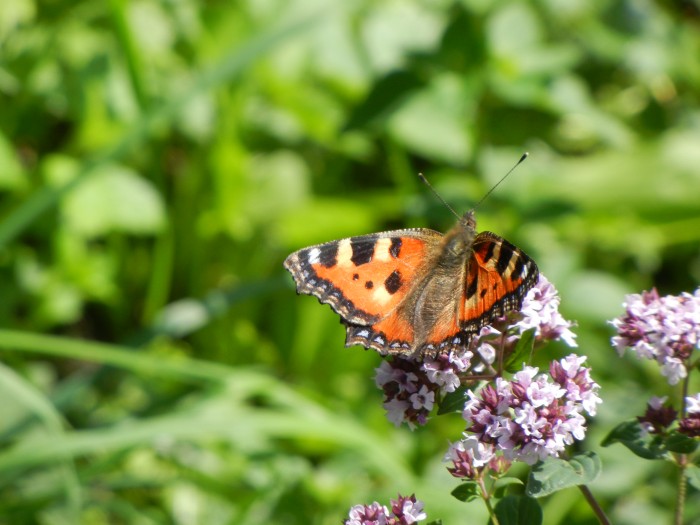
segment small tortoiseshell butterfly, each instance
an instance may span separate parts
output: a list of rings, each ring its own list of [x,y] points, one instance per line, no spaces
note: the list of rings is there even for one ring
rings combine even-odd
[[[524,295],[538,280],[538,268],[532,259],[508,241],[490,232],[476,233],[474,212],[469,210],[447,234],[420,228],[398,230],[353,237],[304,248],[289,255],[283,264],[297,283],[297,293],[317,296],[320,302],[329,304],[346,327],[346,346],[358,344],[378,351],[384,355],[401,355],[419,358],[455,351],[462,352],[481,328],[507,313],[521,308]]]

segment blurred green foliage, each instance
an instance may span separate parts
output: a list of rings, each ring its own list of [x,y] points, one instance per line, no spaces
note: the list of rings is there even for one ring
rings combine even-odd
[[[618,421],[640,414],[649,395],[666,392],[656,370],[617,356],[609,346],[606,320],[620,313],[624,294],[657,285],[663,294],[694,290],[700,280],[700,14],[697,1],[467,0],[240,1],[148,0],[14,0],[0,3],[0,319],[0,392],[0,523],[338,524],[352,504],[414,492],[425,502],[429,517],[451,524],[485,522],[479,502],[466,506],[448,495],[457,484],[440,463],[448,440],[459,439],[460,418],[439,417],[414,433],[386,422],[372,374],[380,359],[371,352],[342,348],[344,331],[329,308],[296,294],[280,263],[289,252],[313,243],[400,226],[450,227],[451,216],[415,178],[422,170],[457,210],[468,210],[526,149],[532,157],[479,208],[480,229],[493,229],[524,248],[561,292],[564,315],[578,320],[579,352],[588,355],[606,402],[587,442],[592,449]],[[668,522],[676,490],[673,471],[614,447],[602,450],[604,475],[591,486],[616,524]],[[594,517],[575,491],[556,494],[544,501],[545,523],[589,524]],[[700,516],[700,499],[691,487],[687,516]],[[537,359],[540,366],[564,350],[551,348]]]

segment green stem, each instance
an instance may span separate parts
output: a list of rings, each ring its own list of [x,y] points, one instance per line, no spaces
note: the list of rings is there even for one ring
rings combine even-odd
[[[500,525],[494,509],[490,501],[490,495],[485,485],[483,477],[484,472],[483,471],[477,480],[477,482],[481,492],[482,499],[485,505],[490,516],[491,522],[494,525]]]
[[[683,525],[683,518],[687,488],[686,481],[686,471],[688,460],[688,456],[685,454],[680,454],[677,459],[679,467],[678,488],[678,492],[676,502],[674,525]]]
[[[590,490],[586,485],[579,485],[578,487],[581,492],[588,503],[592,509],[598,520],[602,525],[609,525],[611,523],[605,514],[602,508]]]
[[[678,525],[682,525],[687,491],[686,478],[686,471],[688,463],[688,456],[685,454],[680,454],[676,457],[679,468],[678,489],[675,510],[674,524]],[[687,374],[682,383],[682,395],[680,415],[679,418],[682,419],[686,417],[687,413],[687,407],[686,398],[688,394],[689,382],[689,378],[690,374]]]

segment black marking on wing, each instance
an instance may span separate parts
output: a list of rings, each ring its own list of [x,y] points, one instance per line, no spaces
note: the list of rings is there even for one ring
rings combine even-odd
[[[478,279],[475,274],[474,280],[473,278],[471,282],[468,282],[465,291],[466,296],[466,300],[470,299],[476,292],[478,285]]]
[[[493,243],[489,243],[486,254],[485,255],[483,259],[484,263],[488,262],[493,256],[494,251],[496,246],[496,243],[491,242]]]
[[[514,267],[511,275],[518,277],[520,277],[527,263],[527,259],[523,256],[522,252],[516,253],[517,258],[514,264]]]
[[[402,242],[401,238],[397,237],[393,237],[392,239],[391,237],[391,244],[389,249],[389,253],[390,253],[392,257],[397,258],[399,257],[402,244]]]
[[[403,284],[399,270],[394,270],[386,279],[384,282],[384,286],[388,293],[393,295],[395,293],[400,289]]]
[[[515,247],[511,244],[504,240],[503,241],[499,248],[499,253],[497,261],[495,267],[499,274],[502,275],[504,274],[514,254]]]
[[[370,262],[374,254],[377,239],[366,236],[354,237],[350,239],[350,243],[352,251],[351,260],[356,267]]]

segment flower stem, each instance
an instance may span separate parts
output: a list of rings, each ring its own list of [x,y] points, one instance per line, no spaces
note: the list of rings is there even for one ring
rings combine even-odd
[[[588,503],[592,509],[598,520],[601,525],[610,525],[610,522],[600,505],[597,501],[587,485],[579,485],[578,487],[581,492]]]
[[[482,471],[482,475],[478,478],[477,482],[481,492],[482,498],[490,516],[491,522],[494,525],[500,525],[499,521],[491,504],[490,499],[490,495],[484,483],[483,474]]]
[[[678,456],[679,473],[678,484],[678,491],[676,503],[674,525],[683,525],[683,519],[687,486],[686,483],[686,470],[688,457],[685,453]]]
[[[688,456],[685,454],[679,454],[676,458],[679,469],[678,488],[675,511],[674,524],[678,525],[682,525],[683,519],[686,495],[687,490],[686,481],[686,470],[688,462]],[[687,374],[682,383],[682,401],[680,415],[681,419],[685,418],[687,414],[686,398],[688,394],[689,374]]]

